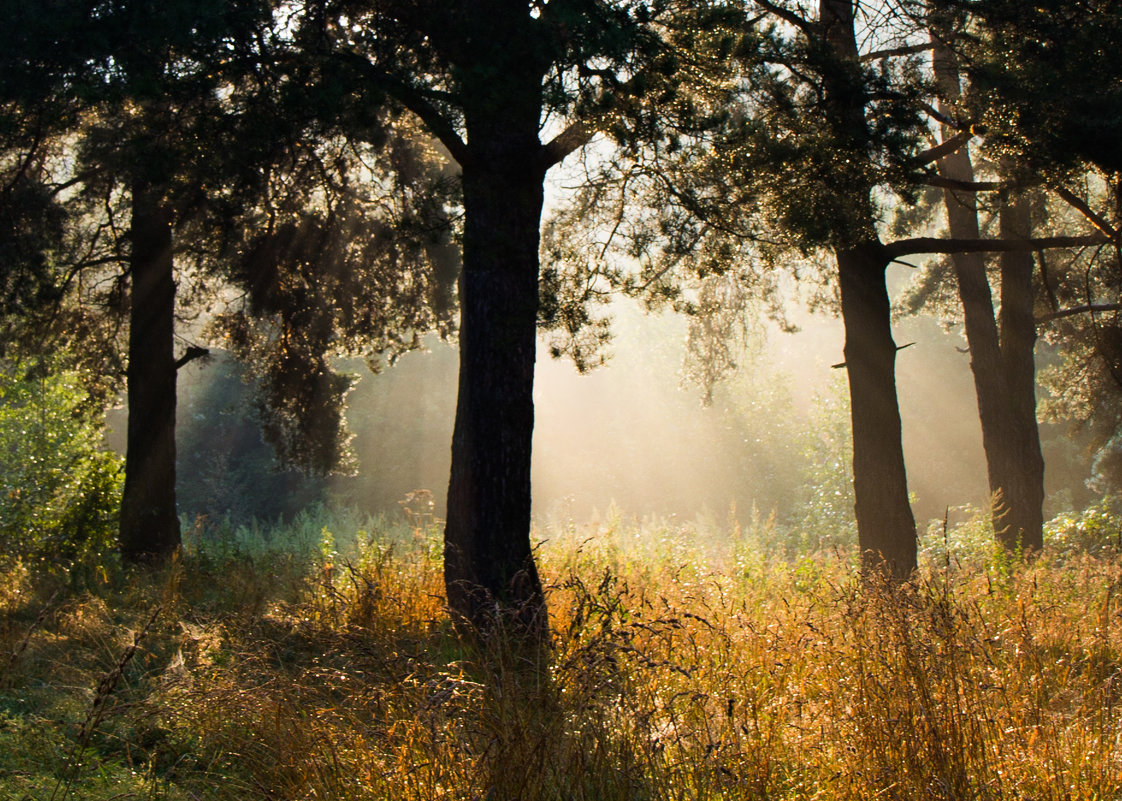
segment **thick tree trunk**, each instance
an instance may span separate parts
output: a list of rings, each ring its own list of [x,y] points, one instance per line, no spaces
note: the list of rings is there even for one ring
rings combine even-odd
[[[908,498],[900,416],[894,374],[896,346],[891,333],[890,304],[885,279],[887,265],[879,253],[878,243],[836,251],[840,282],[842,313],[846,332],[845,361],[849,379],[853,437],[853,470],[859,543],[865,568],[883,573],[896,581],[906,579],[916,568],[917,552],[915,524]]]
[[[895,344],[891,332],[891,311],[885,278],[888,263],[876,233],[876,220],[867,168],[869,133],[866,117],[867,89],[858,54],[853,0],[820,0],[819,13],[825,42],[834,61],[824,72],[826,106],[839,154],[838,162],[849,166],[834,177],[844,207],[839,217],[849,221],[837,235],[842,242],[835,249],[839,273],[842,315],[846,333],[845,356],[851,399],[855,509],[863,566],[867,571],[881,573],[894,580],[905,580],[917,567],[916,529],[908,498],[899,407],[895,381]]]
[[[965,332],[969,347],[993,506],[991,516],[998,540],[1008,548],[1040,549],[1042,542],[1043,468],[1035,410],[1035,374],[1033,356],[1035,334],[1031,277],[1033,269],[1031,253],[1010,253],[1002,255],[1002,327],[999,333],[984,257],[981,253],[958,253],[952,257],[964,313]],[[953,120],[960,91],[960,79],[955,55],[947,45],[935,41],[933,67],[941,98],[939,111]],[[975,193],[946,189],[944,196],[951,238],[980,239]],[[964,148],[943,158],[938,165],[940,175],[960,182],[973,183],[974,173],[968,149]],[[1002,211],[1002,235],[1028,236],[1027,220],[1019,220],[1006,231],[1006,211]],[[944,141],[959,133],[946,123],[941,127]]]
[[[541,165],[538,126],[541,103],[540,83],[527,82],[498,97],[490,86],[480,90],[475,106],[464,108],[470,158],[463,164],[464,220],[463,265],[460,287],[460,371],[445,533],[445,580],[449,606],[460,624],[484,635],[500,627],[528,639],[541,639],[547,628],[544,598],[530,543],[531,487],[530,483],[540,232],[545,167]]]
[[[1044,465],[1040,443],[1036,411],[1034,350],[1036,336],[1032,280],[1035,260],[1030,252],[1001,253],[1001,298],[1000,327],[1004,377],[1008,392],[1009,420],[1007,438],[1002,444],[1002,459],[1007,469],[1001,488],[1003,505],[994,511],[994,526],[999,542],[1011,550],[1039,551],[1043,546]],[[1020,195],[1003,199],[998,213],[1002,239],[1023,239],[1032,235],[1028,200]]]
[[[181,545],[175,493],[175,438],[176,372],[174,354],[174,312],[175,290],[172,267],[172,217],[157,193],[138,181],[133,187],[130,266],[131,282],[129,353],[127,372],[128,417],[125,483],[121,503],[119,543],[122,556],[127,562],[159,563],[170,557]]]

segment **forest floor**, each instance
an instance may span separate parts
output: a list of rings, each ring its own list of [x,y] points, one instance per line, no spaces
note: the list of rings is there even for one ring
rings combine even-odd
[[[549,799],[1016,799],[1082,801],[1122,798],[1122,557],[1113,546],[1086,551],[1054,548],[1027,565],[980,545],[957,547],[950,537],[928,544],[918,579],[901,589],[863,589],[845,550],[784,557],[734,527],[720,536],[683,526],[602,522],[539,531],[553,637],[551,645],[534,653],[459,641],[444,610],[438,525],[416,517],[409,523],[304,522],[299,547],[287,541],[293,531],[243,530],[220,546],[189,540],[183,559],[154,577],[105,566],[50,574],[15,564],[0,583],[0,798],[17,800],[226,799],[472,799],[502,801]]]

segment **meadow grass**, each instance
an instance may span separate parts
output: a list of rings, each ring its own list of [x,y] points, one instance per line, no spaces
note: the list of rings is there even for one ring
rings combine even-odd
[[[155,578],[108,567],[64,580],[11,566],[0,590],[0,799],[285,799],[597,799],[1114,799],[1122,797],[1122,562],[1115,549],[1051,551],[1027,565],[987,548],[983,523],[929,535],[921,575],[904,588],[862,586],[845,551],[800,555],[767,546],[768,528],[629,521],[614,517],[588,524],[555,522],[537,532],[553,632],[551,647],[531,655],[496,642],[481,647],[458,640],[444,610],[438,522],[418,506],[398,521],[316,511],[285,526],[192,538],[182,559]]]

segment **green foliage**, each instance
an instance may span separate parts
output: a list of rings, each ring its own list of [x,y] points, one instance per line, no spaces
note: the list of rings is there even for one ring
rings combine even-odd
[[[1079,552],[1093,554],[1122,553],[1122,499],[1117,496],[1108,496],[1096,504],[1090,506],[1080,512],[1069,512],[1059,515],[1045,525],[1045,544],[1058,553],[1068,555]]]
[[[1070,169],[1087,160],[1109,173],[1118,172],[1122,164],[1116,144],[1122,133],[1122,76],[1116,56],[1103,42],[1117,41],[1122,34],[1122,14],[1112,0],[1094,0],[1078,3],[1050,0],[1028,4],[1014,0],[989,0],[966,2],[951,3],[969,11],[976,24],[975,46],[967,49],[970,78],[989,105],[986,122],[1001,146],[1015,154],[1021,168]]]
[[[0,488],[0,550],[8,556],[41,561],[61,568],[84,556],[103,553],[113,543],[122,477],[122,459],[104,449],[99,407],[90,402],[80,374],[75,371],[52,372],[40,365],[30,371],[12,364],[0,367]]]
[[[402,502],[404,515],[374,515],[342,504],[315,502],[288,519],[271,522],[252,520],[239,523],[231,520],[201,521],[183,535],[186,552],[212,565],[243,559],[262,564],[279,561],[301,566],[339,560],[358,563],[367,558],[371,548],[382,547],[416,549],[439,563],[442,524],[432,518],[431,504],[416,512],[412,503]]]
[[[256,419],[253,400],[244,367],[219,350],[201,366],[190,365],[178,373],[177,440],[177,504],[180,515],[186,518],[188,527],[201,516],[211,526],[242,526],[253,520],[272,520],[279,516],[289,519],[324,496],[326,485],[322,479],[305,475],[280,463],[273,449],[263,441],[261,428]]]
[[[446,206],[459,187],[446,173],[443,157],[420,131],[400,120],[382,130],[389,140],[374,146],[339,138],[302,145],[289,163],[267,171],[261,208],[248,209],[226,246],[232,263],[228,281],[243,291],[241,306],[215,318],[211,333],[245,363],[257,389],[256,412],[266,438],[282,461],[316,475],[353,472],[355,465],[345,421],[345,402],[354,378],[336,371],[332,356],[363,356],[372,370],[421,345],[421,335],[434,330],[447,337],[451,331],[453,285],[459,268],[459,257],[451,243],[453,224]]]
[[[837,380],[829,392],[816,397],[810,424],[799,433],[803,459],[802,478],[790,516],[791,537],[796,552],[851,545],[856,541],[856,526],[852,472],[852,440],[849,419],[849,404],[844,381]]]

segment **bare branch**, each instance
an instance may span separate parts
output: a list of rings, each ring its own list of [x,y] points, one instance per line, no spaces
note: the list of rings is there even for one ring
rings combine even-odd
[[[559,163],[571,153],[589,143],[599,129],[586,121],[578,121],[571,124],[550,141],[543,146],[544,165],[546,169]]]
[[[840,369],[845,368],[848,366],[846,362],[842,361],[844,362],[836,363],[831,365],[831,369]],[[896,352],[912,346],[916,344],[915,342],[909,342],[909,343],[902,345],[896,347]]]
[[[209,349],[197,346],[189,346],[181,357],[175,361],[174,365],[176,370],[178,370],[187,364],[197,359],[209,357],[210,353]]]
[[[917,158],[924,163],[932,163],[952,154],[967,144],[975,134],[972,126],[940,144],[918,154]]]
[[[1093,314],[1097,313],[1122,311],[1122,303],[1113,303],[1109,304],[1087,304],[1082,306],[1074,307],[1057,311],[1037,317],[1035,323],[1039,326],[1056,320],[1087,313]]]
[[[911,55],[926,52],[932,48],[931,43],[922,43],[924,44],[911,45],[889,48],[871,52],[860,56],[859,60],[864,63],[905,55]]]
[[[1113,240],[1118,238],[1118,232],[1106,219],[1092,209],[1087,203],[1064,187],[1060,187],[1055,190],[1060,197],[1082,214],[1100,231]]]
[[[925,102],[920,102],[920,107],[931,117],[944,125],[957,130],[963,130],[965,126],[957,120],[940,111],[929,103]]]
[[[1085,236],[1062,236],[1021,239],[944,239],[932,237],[922,237],[900,240],[883,245],[882,252],[888,259],[897,259],[902,256],[928,253],[948,254],[978,252],[1020,252],[1046,249],[1093,246],[1106,244],[1109,240],[1101,235],[1087,235]]]
[[[974,192],[997,191],[1005,187],[999,182],[989,181],[964,181],[936,175],[925,175],[920,182],[929,186],[957,191]]]

